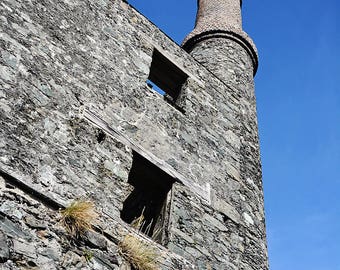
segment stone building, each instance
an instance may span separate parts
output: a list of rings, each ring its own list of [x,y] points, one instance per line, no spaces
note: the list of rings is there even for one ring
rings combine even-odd
[[[180,47],[124,0],[2,0],[0,4],[0,121],[0,269],[132,269],[133,259],[122,252],[122,242],[128,235],[155,253],[153,269],[197,269],[268,270],[260,160],[253,78],[257,68],[257,53],[253,42],[242,29],[240,0],[199,0],[196,26]],[[62,224],[60,211],[72,202],[91,200],[99,217],[92,222],[92,229],[72,237]],[[163,95],[154,90],[154,85],[165,91]],[[141,217],[143,222],[133,226]]]

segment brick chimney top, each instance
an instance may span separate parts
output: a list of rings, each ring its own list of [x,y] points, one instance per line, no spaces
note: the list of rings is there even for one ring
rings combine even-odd
[[[241,12],[242,0],[197,0],[198,8],[195,26],[194,30],[184,39],[182,46],[184,49],[190,52],[193,47],[201,41],[212,38],[230,38],[242,44],[240,45],[245,46],[253,61],[254,67],[254,72],[256,72],[258,60],[256,47],[252,40],[242,29],[242,19]]]
[[[218,29],[233,27],[233,28],[242,29],[241,7],[240,0],[198,0],[198,9],[196,22],[195,29],[203,31],[207,29],[215,28]]]

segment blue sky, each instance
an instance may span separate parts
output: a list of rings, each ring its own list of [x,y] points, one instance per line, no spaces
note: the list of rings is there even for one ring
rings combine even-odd
[[[279,1],[267,0],[257,1],[243,0],[243,28],[254,40],[258,48],[260,57],[260,66],[255,78],[264,184],[268,243],[271,270],[340,270],[340,80],[340,0],[291,0]],[[149,0],[132,0],[128,1],[178,43],[192,30],[195,19],[196,0],[173,0],[169,1]]]

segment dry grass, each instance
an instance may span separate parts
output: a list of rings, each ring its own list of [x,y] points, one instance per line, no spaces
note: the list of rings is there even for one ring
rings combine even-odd
[[[63,210],[61,212],[62,217],[61,222],[66,229],[69,234],[74,237],[78,237],[87,231],[91,229],[94,222],[98,217],[98,215],[94,209],[94,203],[90,201],[85,201],[79,200],[75,201]]]
[[[120,249],[120,253],[131,263],[136,270],[158,270],[157,262],[158,254],[155,248],[154,248],[149,244],[130,234],[128,234],[119,244]]]
[[[137,230],[140,231],[145,222],[145,217],[144,219],[143,211],[142,214],[138,217],[133,220],[130,225]]]
[[[162,233],[161,228],[159,228],[152,232],[152,236],[150,233],[151,228],[153,223],[153,221],[152,219],[150,223],[146,223],[147,221],[145,220],[144,213],[145,207],[144,207],[142,212],[141,215],[133,220],[130,225],[135,229],[144,234],[151,237],[151,239],[156,240],[161,233]]]

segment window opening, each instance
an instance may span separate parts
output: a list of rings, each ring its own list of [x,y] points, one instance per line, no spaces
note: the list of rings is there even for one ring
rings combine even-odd
[[[157,91],[158,93],[162,94],[167,101],[174,104],[176,101],[180,93],[182,87],[188,78],[187,74],[164,55],[156,49],[154,49],[152,57],[152,61],[150,69],[149,78],[148,76],[147,84]]]
[[[154,90],[163,96],[165,96],[166,92],[164,91],[156,85],[151,81],[148,79],[147,81],[147,85]]]
[[[164,244],[166,236],[166,228],[168,223],[169,209],[167,202],[168,192],[170,191],[175,180],[170,176],[155,165],[136,152],[133,152],[133,161],[127,182],[132,185],[134,189],[123,203],[123,208],[121,212],[121,216],[122,220],[130,224],[159,243]]]

